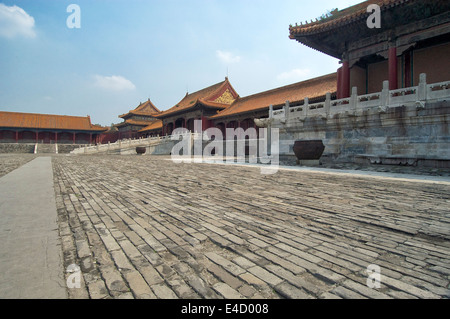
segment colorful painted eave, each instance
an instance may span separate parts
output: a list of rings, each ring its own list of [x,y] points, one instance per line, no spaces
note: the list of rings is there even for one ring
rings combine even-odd
[[[370,4],[376,4],[380,6],[381,11],[385,10],[414,1],[415,0],[369,0],[339,11],[331,16],[322,20],[317,20],[313,22],[294,26],[290,26],[289,30],[291,39],[295,39],[298,37],[322,33],[334,30],[340,27],[354,23],[363,19],[367,19],[368,16],[367,9]]]

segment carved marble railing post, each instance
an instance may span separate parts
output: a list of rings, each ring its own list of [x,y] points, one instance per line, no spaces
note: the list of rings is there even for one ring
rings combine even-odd
[[[290,110],[290,102],[288,101],[286,101],[284,109],[285,115],[286,124],[289,120]]]
[[[425,72],[420,74],[420,79],[418,87],[418,100],[420,101],[424,101],[428,99],[427,92],[427,80]]]
[[[356,112],[358,105],[358,96],[357,87],[353,87],[352,90],[352,92],[350,100],[350,111],[352,112]]]
[[[325,116],[328,118],[330,115],[331,99],[331,93],[327,92],[329,93],[326,93],[326,97],[324,107],[325,112]]]
[[[273,117],[273,105],[270,105],[269,110],[269,123],[267,127],[267,155],[270,156],[271,154],[271,132]]]
[[[383,88],[381,94],[381,105],[382,107],[386,107],[388,106],[390,101],[389,100],[389,81],[384,81],[383,84]]]

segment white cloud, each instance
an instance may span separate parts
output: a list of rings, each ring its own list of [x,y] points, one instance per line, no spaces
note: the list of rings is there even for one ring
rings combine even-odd
[[[241,57],[236,55],[234,55],[230,52],[223,51],[219,50],[216,51],[216,56],[223,62],[229,64],[233,63],[237,63],[241,61]]]
[[[32,38],[36,36],[35,29],[34,31],[35,22],[34,18],[29,15],[21,8],[15,5],[13,6],[7,6],[0,2],[0,36],[8,38],[13,38],[17,36],[22,36]]]
[[[129,80],[121,76],[106,76],[96,75],[94,76],[95,82],[95,86],[96,86],[103,89],[115,91],[119,91],[132,90],[136,89],[135,85]]]
[[[277,76],[277,80],[283,82],[289,82],[300,81],[304,80],[310,75],[311,71],[310,69],[293,69],[293,70],[286,72],[282,73]]]

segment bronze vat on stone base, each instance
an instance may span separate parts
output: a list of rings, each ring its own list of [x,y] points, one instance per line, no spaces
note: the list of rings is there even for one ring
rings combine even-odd
[[[323,144],[322,140],[297,140],[294,145],[293,150],[296,156],[299,161],[312,160],[319,160],[321,157],[325,149],[325,145]]]
[[[136,147],[136,152],[138,155],[142,155],[146,153],[146,147]]]

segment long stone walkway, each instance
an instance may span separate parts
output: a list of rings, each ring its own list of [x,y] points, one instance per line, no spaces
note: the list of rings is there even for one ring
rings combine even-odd
[[[59,225],[65,269],[71,265],[81,266],[81,288],[68,289],[69,298],[268,298],[450,298],[450,182],[374,176],[293,170],[281,170],[275,175],[261,175],[258,167],[200,164],[175,164],[166,158],[143,156],[61,156],[53,158],[54,181]],[[372,273],[367,269],[376,269],[379,273]]]
[[[62,267],[61,246],[59,242],[56,207],[53,183],[53,177],[51,157],[41,157],[20,156],[16,157],[4,157],[1,172],[9,173],[0,178],[0,298],[40,299],[53,298],[67,298],[67,292]]]

